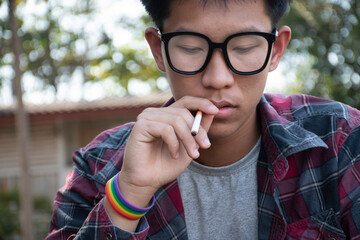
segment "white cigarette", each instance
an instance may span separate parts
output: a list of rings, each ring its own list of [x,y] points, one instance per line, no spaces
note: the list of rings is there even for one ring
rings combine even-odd
[[[197,111],[193,124],[191,130],[191,134],[194,136],[196,136],[199,130],[202,117],[202,113],[199,109],[199,111]]]

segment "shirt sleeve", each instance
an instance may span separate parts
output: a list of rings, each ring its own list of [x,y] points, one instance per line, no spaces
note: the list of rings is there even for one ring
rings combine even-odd
[[[145,239],[150,229],[145,217],[141,219],[135,233],[128,232],[117,227],[112,223],[106,210],[104,205],[105,187],[107,180],[117,173],[121,167],[122,156],[124,148],[118,140],[114,146],[108,140],[114,138],[113,134],[105,133],[99,135],[96,139],[85,148],[75,152],[73,157],[74,165],[74,169],[67,175],[65,185],[59,189],[55,197],[53,207],[53,213],[50,225],[50,230],[46,239],[50,240],[54,239],[58,240],[71,239],[101,240],[120,239]]]
[[[346,235],[350,239],[360,236],[360,141],[359,143],[360,135],[360,125],[354,129],[345,142],[341,148],[339,156],[339,193],[341,217],[341,225]]]
[[[104,239],[108,240],[113,239],[143,239],[146,237],[149,227],[144,216],[140,221],[138,227],[135,233],[130,233],[115,226],[111,221],[106,211],[104,203],[104,193],[94,191],[96,188],[95,183],[90,181],[78,174],[73,170],[68,176],[65,186],[57,192],[54,202],[54,209],[51,221],[50,232],[46,239],[62,239],[92,239],[100,240]]]
[[[104,239],[108,240],[113,239],[145,239],[147,235],[149,227],[145,217],[141,218],[139,224],[135,233],[129,232],[121,229],[113,225],[107,213],[102,199],[99,204],[96,205],[90,213],[84,222],[79,231],[76,235],[74,239]]]

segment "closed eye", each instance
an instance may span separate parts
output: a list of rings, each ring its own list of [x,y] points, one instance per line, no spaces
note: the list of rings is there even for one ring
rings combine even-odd
[[[243,54],[248,53],[257,48],[259,46],[251,46],[247,47],[235,47],[232,49],[232,53],[233,52],[237,54]]]
[[[202,48],[198,47],[191,47],[178,45],[177,48],[181,51],[185,53],[194,54],[200,53],[204,51]]]

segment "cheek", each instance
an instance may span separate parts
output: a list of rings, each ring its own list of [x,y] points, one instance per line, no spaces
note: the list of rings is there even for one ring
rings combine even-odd
[[[169,70],[167,75],[169,84],[173,95],[175,99],[176,100],[177,100],[185,96],[199,96],[201,89],[201,85],[199,85],[200,80],[195,76],[197,75],[189,76],[183,75],[173,72],[175,71]]]
[[[164,63],[165,70],[170,88],[172,93],[175,100],[177,100],[185,96],[199,96],[200,91],[202,90],[201,79],[202,74],[190,75],[185,75],[174,72],[171,68],[167,61],[167,60],[164,48],[162,48],[162,56]]]
[[[165,53],[164,48],[162,48],[162,55],[164,63],[165,71],[171,91],[175,100],[177,100],[184,96],[185,94],[185,90],[182,78],[179,74],[175,73],[170,67],[167,61],[167,59]]]
[[[264,71],[255,75],[253,75],[241,78],[236,80],[239,87],[245,96],[249,97],[250,98],[256,98],[262,95],[263,92],[265,87],[267,75],[267,72]]]
[[[169,80],[168,80],[172,94],[175,100],[177,100],[184,96],[183,90],[176,80],[177,79],[171,78],[169,75],[168,77]]]
[[[264,90],[266,83],[267,76],[267,72],[263,72],[262,74],[261,72],[256,80],[256,82],[255,86],[259,93],[262,94]]]

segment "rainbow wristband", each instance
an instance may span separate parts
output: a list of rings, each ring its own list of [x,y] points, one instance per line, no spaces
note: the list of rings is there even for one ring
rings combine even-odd
[[[108,181],[105,188],[105,192],[107,199],[111,206],[117,213],[126,218],[130,220],[136,220],[140,218],[146,214],[148,210],[150,210],[154,205],[155,201],[155,197],[153,196],[151,200],[148,204],[146,208],[141,208],[134,205],[128,202],[121,193],[118,184],[118,177],[119,173],[116,175]]]

